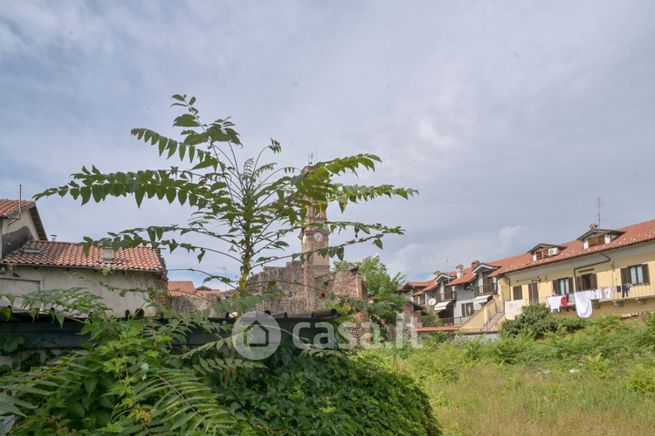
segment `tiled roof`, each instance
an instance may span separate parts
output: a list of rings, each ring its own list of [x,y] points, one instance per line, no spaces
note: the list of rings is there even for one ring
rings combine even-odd
[[[414,296],[426,294],[425,293],[439,288],[440,284],[440,282],[432,281],[432,284],[423,288],[413,294],[416,295]]]
[[[411,281],[407,282],[407,285],[414,287],[425,287],[430,285],[434,283],[434,281],[433,280],[430,280],[426,281]]]
[[[559,254],[534,261],[532,253],[525,253],[493,261],[481,263],[498,268],[488,276],[493,277],[506,273],[530,268],[583,256],[636,244],[648,241],[655,240],[655,219],[615,230],[621,234],[608,244],[599,245],[584,249],[583,240],[576,240],[559,244],[538,244],[560,247]],[[449,282],[446,286],[451,286],[470,283],[477,277],[472,268],[468,267],[463,269],[462,276]],[[436,286],[427,286],[426,283],[436,284],[433,280],[426,282],[406,282],[410,285],[421,288],[413,295],[421,295],[435,288]],[[454,275],[454,272],[440,274]]]
[[[119,249],[115,250],[113,262],[103,262],[101,247],[91,247],[87,257],[84,253],[83,244],[57,241],[37,241],[33,240],[25,243],[25,245],[2,259],[1,263],[6,264],[43,266],[98,269],[107,268],[114,270],[149,271],[165,273],[165,266],[158,250],[147,247],[138,247]]]
[[[168,295],[173,296],[177,296],[192,295],[196,293],[195,285],[192,281],[176,280],[169,280],[167,284],[167,291]]]
[[[504,273],[511,272],[557,262],[596,253],[632,245],[648,241],[655,240],[655,220],[648,221],[621,228],[616,230],[624,233],[609,243],[595,246],[585,249],[581,240],[576,240],[564,243],[560,245],[564,247],[557,256],[548,257],[533,261],[533,256],[528,253],[506,259],[511,261],[505,263],[499,270],[495,271],[492,275],[499,275]]]
[[[472,267],[466,267],[468,268],[464,268],[462,276],[448,283],[448,286],[451,286],[459,284],[465,284],[470,282],[473,281],[476,276],[472,271]]]
[[[411,281],[407,282],[403,285],[399,285],[398,289],[396,290],[399,292],[407,292],[412,291],[416,288],[422,289],[433,284],[435,280],[430,280],[426,281]]]
[[[35,204],[31,201],[24,200],[20,201],[18,200],[4,199],[0,199],[0,218],[6,218],[15,213],[19,211],[19,207],[24,208],[33,206]]]
[[[33,235],[40,240],[47,240],[47,235],[41,220],[35,203],[31,201],[25,200],[0,199],[0,218],[7,218],[18,212],[19,206],[24,209],[28,209],[30,213],[38,235]]]

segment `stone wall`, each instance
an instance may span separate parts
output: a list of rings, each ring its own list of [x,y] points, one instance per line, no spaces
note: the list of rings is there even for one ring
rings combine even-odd
[[[197,292],[193,295],[167,296],[165,302],[166,306],[175,312],[181,313],[198,312],[209,310],[209,316],[214,317],[222,317],[226,314],[217,312],[216,307],[223,301],[218,293]]]
[[[361,277],[355,270],[335,271],[329,271],[329,267],[323,265],[315,266],[310,262],[303,264],[299,261],[289,262],[285,267],[265,267],[263,271],[256,275],[251,282],[256,292],[265,292],[268,282],[275,282],[276,288],[279,292],[279,296],[258,304],[255,310],[267,310],[274,314],[287,312],[291,314],[308,313],[325,307],[328,302],[334,302],[340,295],[355,298],[362,298],[366,295]]]

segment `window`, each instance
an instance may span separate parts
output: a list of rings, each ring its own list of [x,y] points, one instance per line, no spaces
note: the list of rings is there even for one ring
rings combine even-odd
[[[576,278],[576,291],[591,290],[598,288],[597,283],[597,279],[596,274],[592,273],[584,274]]]
[[[622,284],[640,285],[649,283],[649,272],[647,263],[642,265],[636,265],[621,269]]]
[[[513,300],[521,300],[522,298],[522,286],[514,286],[513,289]]]
[[[474,311],[473,308],[473,304],[472,302],[470,303],[463,303],[461,306],[462,317],[467,317],[472,315]]]
[[[595,235],[597,236],[589,237],[587,241],[588,247],[591,247],[605,244],[605,236],[603,235]]]
[[[573,287],[571,278],[564,278],[558,279],[553,281],[553,290],[556,295],[565,295],[571,293]]]
[[[493,293],[494,291],[494,283],[493,278],[488,277],[483,279],[483,292],[484,294]]]
[[[530,303],[537,303],[539,300],[538,287],[538,283],[531,283],[528,285],[529,295],[529,299]]]
[[[545,249],[541,249],[543,250],[536,251],[535,254],[535,260],[539,260],[548,257],[548,251]]]

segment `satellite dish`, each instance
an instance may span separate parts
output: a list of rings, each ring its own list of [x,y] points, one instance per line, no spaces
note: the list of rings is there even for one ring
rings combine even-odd
[[[434,306],[437,302],[435,298],[431,298],[428,300],[428,304],[431,306]]]

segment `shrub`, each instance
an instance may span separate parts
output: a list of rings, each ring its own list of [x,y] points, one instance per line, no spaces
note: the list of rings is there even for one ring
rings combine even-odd
[[[551,313],[549,308],[543,304],[535,304],[525,307],[520,315],[514,320],[507,320],[502,323],[502,332],[509,336],[526,335],[536,339],[540,339],[551,333],[569,333],[584,328],[587,324],[586,319],[574,318],[555,318]]]
[[[293,350],[278,350],[273,359],[266,363],[268,370],[243,373],[234,380],[231,389],[227,390],[216,387],[222,403],[233,404],[234,413],[246,420],[261,434],[384,434],[413,435],[438,435],[440,431],[433,416],[427,397],[409,376],[395,374],[370,354],[345,357],[330,354],[313,356],[307,355],[293,355]]]
[[[627,376],[627,382],[628,386],[635,390],[644,394],[655,396],[655,369],[651,363],[648,367],[642,364],[638,364],[631,369]]]

